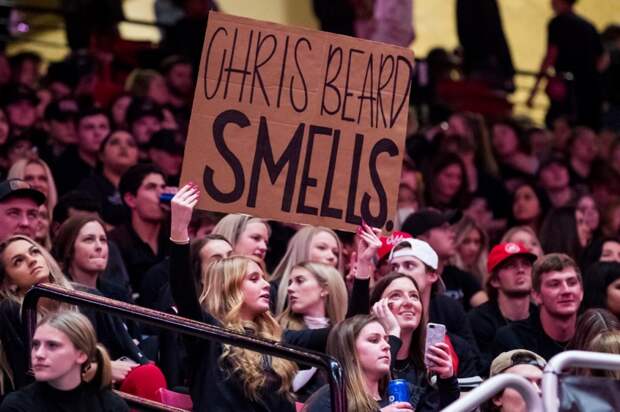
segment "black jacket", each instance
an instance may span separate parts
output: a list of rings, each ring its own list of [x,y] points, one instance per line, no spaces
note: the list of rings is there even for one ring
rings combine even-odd
[[[245,394],[242,383],[239,378],[228,370],[226,362],[221,360],[223,345],[209,340],[187,337],[185,341],[190,362],[193,366],[190,391],[195,411],[208,410],[212,412],[236,411],[259,412],[275,411],[290,412],[295,410],[294,404],[278,391],[280,384],[276,374],[272,372],[269,363],[269,357],[265,357],[265,373],[268,377],[268,382],[260,391],[258,400],[249,399]],[[195,320],[221,327],[220,322],[202,309],[196,296],[195,283],[191,273],[189,259],[189,245],[171,244],[171,264],[170,285],[172,294],[180,315]],[[324,351],[329,329],[317,329],[319,330],[285,331],[282,340],[286,343],[304,347],[313,350]]]
[[[0,412],[61,412],[76,411],[99,412],[120,412],[129,411],[127,404],[117,395],[108,389],[100,390],[92,385],[83,383],[73,390],[63,391],[55,389],[46,383],[35,382],[19,391],[8,394],[0,407]]]

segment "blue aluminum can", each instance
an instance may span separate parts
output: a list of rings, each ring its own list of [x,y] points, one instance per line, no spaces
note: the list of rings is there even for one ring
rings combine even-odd
[[[160,203],[170,203],[175,194],[173,193],[162,193],[159,199]]]
[[[399,402],[409,402],[410,396],[409,391],[409,387],[408,382],[404,379],[397,379],[389,381],[388,386],[388,399],[390,403]]]

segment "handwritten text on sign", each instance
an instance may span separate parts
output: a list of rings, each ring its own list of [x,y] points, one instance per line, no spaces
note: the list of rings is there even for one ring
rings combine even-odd
[[[203,192],[199,206],[209,210],[244,213],[285,221],[321,225],[351,230],[363,220],[374,226],[391,229],[397,194],[408,111],[408,102],[413,60],[412,52],[398,47],[320,32],[268,23],[211,12],[206,33],[185,154],[182,181],[202,182]]]

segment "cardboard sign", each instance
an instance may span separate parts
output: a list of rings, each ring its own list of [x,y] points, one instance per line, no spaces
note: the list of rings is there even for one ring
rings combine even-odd
[[[352,230],[363,221],[373,226],[392,230],[401,168],[411,82],[413,55],[411,51],[399,47],[321,32],[269,23],[212,12],[208,21],[185,153],[182,175],[182,182],[193,181],[203,187],[199,208],[229,213],[245,213],[265,218]]]

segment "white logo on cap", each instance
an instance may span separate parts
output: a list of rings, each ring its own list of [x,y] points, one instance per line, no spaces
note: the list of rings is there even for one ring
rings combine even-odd
[[[394,245],[398,244],[401,240],[405,239],[406,237],[400,234],[392,234],[391,236],[387,238],[386,243],[390,245]]]
[[[520,251],[520,247],[517,244],[513,243],[507,243],[505,247],[505,251],[510,254],[518,253]]]

